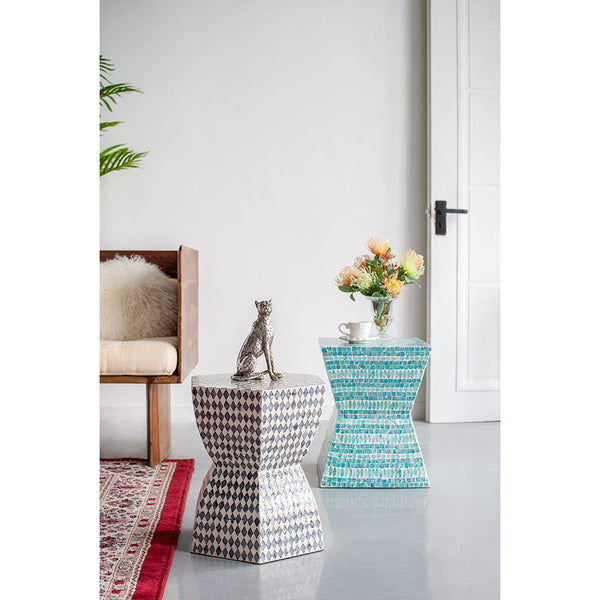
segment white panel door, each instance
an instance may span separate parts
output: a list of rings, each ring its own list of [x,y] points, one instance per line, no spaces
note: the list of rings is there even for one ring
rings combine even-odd
[[[434,422],[477,421],[500,420],[500,172],[499,41],[500,13],[499,0],[429,0],[429,84],[428,281],[428,336],[432,349],[428,372],[427,421]],[[435,200],[445,200],[448,208],[468,210],[467,214],[448,214],[446,235],[435,233]]]

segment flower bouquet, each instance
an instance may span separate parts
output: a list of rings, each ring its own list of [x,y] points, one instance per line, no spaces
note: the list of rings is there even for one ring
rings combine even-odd
[[[335,280],[339,290],[350,294],[351,300],[355,300],[354,294],[359,293],[371,301],[373,309],[373,320],[380,333],[384,335],[392,319],[391,314],[391,302],[402,293],[407,285],[414,284],[424,273],[424,258],[413,250],[408,250],[403,256],[400,262],[395,261],[395,256],[391,251],[389,239],[374,238],[368,239],[367,246],[371,253],[357,257],[352,266],[344,267]]]

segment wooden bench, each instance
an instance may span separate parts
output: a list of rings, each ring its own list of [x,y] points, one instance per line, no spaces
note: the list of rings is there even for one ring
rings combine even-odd
[[[171,407],[170,384],[183,382],[198,362],[198,251],[181,245],[178,251],[144,251],[130,250],[100,251],[100,262],[114,258],[117,254],[123,256],[140,255],[148,262],[156,264],[167,275],[178,280],[179,303],[178,307],[177,346],[178,358],[176,371],[170,375],[100,375],[100,383],[145,383],[147,400],[147,456],[149,465],[153,466],[162,461],[171,451]]]

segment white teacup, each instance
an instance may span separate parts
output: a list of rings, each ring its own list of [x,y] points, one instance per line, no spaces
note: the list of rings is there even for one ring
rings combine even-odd
[[[372,325],[371,321],[363,321],[359,322],[348,322],[339,324],[338,329],[344,335],[354,340],[362,340],[369,339]]]

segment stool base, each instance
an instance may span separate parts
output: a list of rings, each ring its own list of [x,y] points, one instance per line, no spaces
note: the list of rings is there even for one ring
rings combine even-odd
[[[259,564],[323,550],[323,536],[318,510],[314,496],[301,466],[298,464],[271,470],[246,471],[212,466],[205,477],[198,500],[190,550],[194,553]]]

